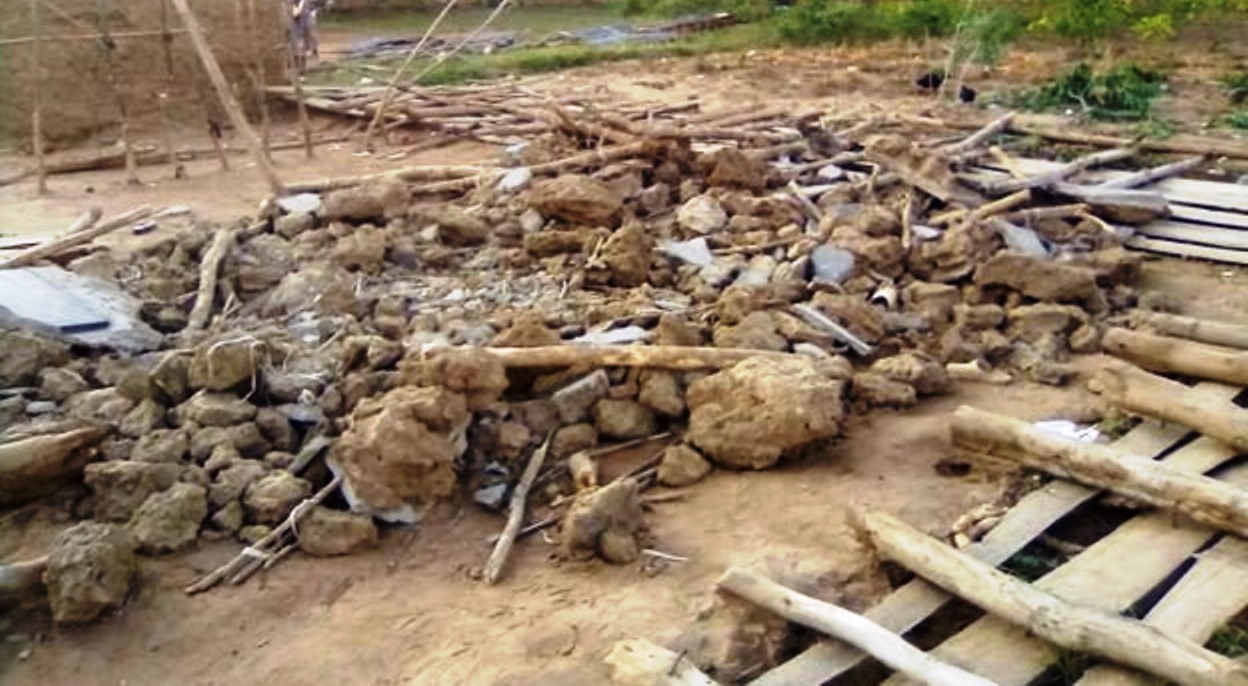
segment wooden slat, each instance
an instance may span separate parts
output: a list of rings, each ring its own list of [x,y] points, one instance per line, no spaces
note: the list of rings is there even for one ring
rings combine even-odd
[[[1183,204],[1171,204],[1171,214],[1170,219],[1186,222],[1196,223],[1200,225],[1211,225],[1242,230],[1248,229],[1248,214],[1215,210]]]
[[[1192,554],[1217,534],[1210,529],[1175,519],[1167,513],[1158,512],[1134,518],[1068,562],[1036,582],[1035,586],[1070,602],[1112,611],[1123,611],[1166,578]],[[962,667],[1004,686],[1025,686],[1058,660],[1059,652],[1054,646],[995,616],[985,616],[931,651],[935,657]],[[1168,462],[1171,466],[1193,472],[1203,473],[1236,456],[1236,451],[1222,443],[1202,437],[1175,453]],[[1248,465],[1240,465],[1228,471],[1221,479],[1237,485],[1248,485]],[[883,682],[885,686],[899,686],[912,683],[897,675]]]
[[[1166,221],[1153,221],[1135,228],[1136,233],[1150,237],[1205,245],[1236,250],[1248,250],[1248,231],[1216,227],[1202,226]]]
[[[1066,481],[1054,481],[1046,487],[1026,495],[982,541],[966,548],[966,552],[989,564],[1000,565],[1067,514],[1097,495],[1097,491]],[[833,641],[820,641],[794,658],[759,677],[750,686],[805,686],[823,683],[851,669],[866,658],[862,653],[844,643]],[[869,618],[895,632],[904,634],[932,615],[952,598],[943,591],[917,578],[897,589],[864,614]],[[1145,422],[1114,443],[1112,447],[1127,454],[1157,456],[1189,433],[1184,428]],[[1229,401],[1239,393],[1237,388],[1214,383],[1200,383],[1195,388],[1196,392]],[[1161,459],[1167,462],[1181,451]]]
[[[1248,542],[1234,537],[1226,537],[1211,549],[1198,555],[1196,563],[1144,618],[1145,622],[1173,636],[1186,638],[1198,644],[1205,644],[1218,629],[1230,621],[1248,605],[1248,585],[1243,582],[1248,573]],[[1089,669],[1075,686],[1150,686],[1157,681],[1151,676],[1112,665],[1102,665]]]
[[[1248,252],[1231,249],[1183,243],[1168,240],[1156,239],[1140,236],[1133,236],[1124,243],[1129,247],[1150,252],[1174,256],[1195,258],[1248,266]]]

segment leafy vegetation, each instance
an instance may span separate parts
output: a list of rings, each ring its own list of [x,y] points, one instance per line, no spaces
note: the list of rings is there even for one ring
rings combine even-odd
[[[1226,121],[1227,125],[1233,128],[1244,130],[1248,130],[1248,111],[1238,111],[1227,116]]]
[[[1248,654],[1248,630],[1236,624],[1232,624],[1222,628],[1215,632],[1206,645],[1209,650],[1234,659]]]
[[[1159,73],[1131,64],[1123,64],[1098,74],[1088,63],[1081,63],[1043,87],[1020,94],[1016,101],[1019,106],[1034,110],[1052,110],[1073,109],[1095,120],[1112,121],[1141,121],[1149,118],[1153,101],[1164,92],[1165,78]]]

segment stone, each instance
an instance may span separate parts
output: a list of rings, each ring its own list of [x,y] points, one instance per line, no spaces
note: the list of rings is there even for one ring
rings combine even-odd
[[[652,435],[656,432],[656,421],[653,413],[647,408],[632,400],[620,400],[607,398],[599,401],[592,408],[595,426],[601,435],[622,440],[641,438]]]
[[[1103,311],[1106,307],[1105,294],[1097,284],[1095,271],[1086,267],[1004,252],[999,252],[977,268],[974,279],[976,284],[982,286],[1004,286],[1041,301],[1081,304],[1091,311]]]
[[[752,358],[695,382],[690,386],[686,398],[691,411],[687,439],[715,463],[734,468],[764,469],[775,465],[786,454],[815,442],[836,437],[841,432],[843,383],[821,374],[816,360],[796,356],[792,359]]]
[[[208,514],[207,491],[202,486],[186,483],[176,483],[168,489],[152,495],[143,503],[130,520],[129,528],[141,551],[147,553],[165,553],[177,551],[190,545],[197,539],[200,526]]]
[[[274,229],[277,234],[287,239],[292,239],[300,234],[312,230],[315,226],[315,219],[311,214],[300,212],[282,216],[276,219],[274,223]]]
[[[615,564],[626,564],[638,558],[640,547],[637,540],[642,524],[640,486],[633,478],[621,478],[603,487],[579,492],[565,516],[561,543],[563,554],[569,558],[582,559],[598,555]]]
[[[973,305],[959,304],[954,307],[955,323],[959,326],[972,330],[997,329],[1005,320],[1005,310],[1001,306],[993,304]]]
[[[561,423],[558,406],[550,399],[541,398],[525,401],[510,403],[512,416],[527,426],[533,434],[545,435],[559,427]]]
[[[70,369],[58,367],[43,368],[39,373],[40,398],[56,402],[63,402],[72,396],[89,390],[89,385],[79,374]]]
[[[685,413],[686,407],[683,390],[677,376],[668,370],[650,370],[643,373],[640,380],[640,391],[638,399],[641,404],[660,414],[670,417],[680,417]]]
[[[671,204],[671,188],[668,184],[661,182],[656,183],[643,189],[637,199],[638,208],[646,215],[656,215],[668,209]]]
[[[126,415],[118,426],[119,433],[134,438],[141,438],[165,426],[165,408],[149,398],[142,401]]]
[[[226,444],[222,444],[214,447],[212,452],[203,465],[204,471],[209,475],[214,477],[221,472],[238,463],[244,459],[234,446]]]
[[[177,408],[176,412],[181,422],[190,421],[204,427],[228,427],[250,421],[256,416],[257,408],[252,404],[233,395],[222,393],[212,393],[201,391]]]
[[[756,311],[747,315],[736,325],[723,325],[716,327],[713,333],[714,346],[722,348],[738,348],[777,351],[788,350],[789,342],[778,333],[776,322],[767,311]]]
[[[605,282],[621,288],[630,288],[640,286],[646,283],[652,258],[653,245],[641,224],[632,222],[612,234],[603,245],[599,255],[605,275]],[[593,273],[592,269],[587,278]]]
[[[135,401],[121,395],[116,388],[105,388],[85,392],[69,397],[62,406],[65,414],[75,418],[112,425],[117,425],[136,405]]]
[[[32,401],[26,404],[25,409],[26,414],[33,417],[47,415],[57,411],[58,406],[55,402],[49,401]]]
[[[473,500],[479,505],[487,509],[498,512],[502,512],[508,506],[508,494],[509,488],[507,482],[500,482],[477,489],[474,493]]]
[[[530,195],[530,206],[545,217],[555,217],[571,224],[614,227],[617,223],[623,210],[623,199],[608,186],[587,176],[576,174],[564,174],[536,185]]]
[[[208,491],[209,500],[214,507],[219,508],[226,506],[229,502],[238,501],[252,484],[265,477],[270,471],[264,463],[254,460],[237,460],[217,474]]]
[[[695,347],[705,345],[705,336],[699,328],[690,323],[687,318],[682,315],[674,313],[665,313],[660,316],[655,333],[655,344],[669,346],[690,346]]]
[[[248,525],[241,528],[238,532],[238,538],[245,543],[253,545],[265,538],[272,533],[273,528],[268,525]]]
[[[158,429],[139,436],[130,454],[130,459],[137,462],[178,464],[187,456],[189,445],[189,438],[186,432],[180,429]]]
[[[878,343],[887,333],[882,310],[870,304],[864,297],[820,292],[811,301],[812,305],[834,321],[844,326],[857,337],[870,344]]]
[[[552,438],[549,450],[552,457],[556,459],[565,459],[575,453],[594,447],[598,442],[598,431],[592,424],[584,423],[577,423],[562,427],[556,430]]]
[[[160,393],[164,402],[170,405],[175,405],[184,402],[190,395],[189,369],[191,364],[191,357],[177,352],[171,352],[165,354],[149,373],[150,385]]]
[[[1094,354],[1101,351],[1101,341],[1103,333],[1099,327],[1091,324],[1083,324],[1069,336],[1069,345],[1072,352],[1079,354]]]
[[[463,395],[469,410],[475,411],[493,405],[509,384],[506,370],[501,361],[487,350],[467,348],[448,348],[426,357],[418,352],[408,355],[399,365],[399,384],[438,387]]]
[[[269,289],[277,285],[283,277],[297,267],[297,261],[293,247],[288,241],[276,234],[261,234],[250,239],[238,249],[234,250],[231,256],[234,263],[237,287],[241,291],[248,294],[255,294]]]
[[[551,398],[564,424],[571,424],[583,421],[590,416],[590,411],[594,404],[607,396],[610,391],[610,381],[605,371],[600,369],[585,376],[555,392]]]
[[[724,228],[728,221],[728,216],[720,202],[710,195],[699,195],[685,202],[677,212],[677,220],[680,226],[687,231],[701,235],[717,232]]]
[[[54,540],[43,576],[54,621],[60,624],[82,624],[92,621],[108,610],[119,608],[125,603],[138,568],[134,552],[136,543],[123,527],[84,520],[59,533]]]
[[[376,545],[378,538],[378,532],[371,517],[334,510],[317,505],[302,520],[298,528],[298,544],[301,550],[311,555],[320,557],[346,555]]]
[[[332,261],[345,269],[372,273],[378,271],[384,262],[388,245],[386,235],[382,230],[372,226],[364,225],[357,228],[338,240],[330,251]]]
[[[523,240],[524,250],[536,257],[550,257],[570,253],[580,253],[586,250],[586,243],[592,240],[594,235],[590,232],[579,229],[573,230],[543,230],[533,233],[526,234]]]
[[[333,447],[332,457],[345,478],[344,491],[354,511],[395,520],[412,521],[416,515],[414,507],[426,507],[449,497],[455,492],[457,481],[455,465],[467,448],[466,432],[471,419],[465,396],[442,387],[400,386],[379,397],[365,399],[354,410],[343,433]]]
[[[27,403],[21,396],[13,396],[6,398],[0,398],[0,432],[5,429],[24,420],[26,416],[25,410]]]
[[[326,221],[342,220],[358,222],[372,220],[384,220],[404,215],[410,202],[410,195],[405,184],[399,181],[384,180],[371,182],[345,189],[335,190],[324,195],[319,216]]]
[[[231,534],[237,533],[241,529],[244,524],[244,511],[240,502],[236,500],[232,500],[228,504],[214,512],[210,518],[211,524],[217,529],[223,532]]]
[[[474,216],[459,208],[451,205],[439,206],[436,210],[425,212],[426,218],[437,225],[437,234],[438,240],[445,244],[456,247],[465,247],[483,244],[487,241],[490,233],[488,225],[478,217]]]
[[[831,284],[841,284],[850,278],[854,274],[856,259],[853,253],[849,251],[831,244],[823,244],[815,248],[810,254],[814,281]]]
[[[1044,337],[1054,335],[1064,335],[1077,327],[1082,320],[1086,320],[1086,315],[1077,307],[1045,303],[1012,308],[1008,314],[1008,333],[1013,338],[1031,343],[1037,342]]]
[[[84,482],[92,496],[92,511],[96,520],[126,522],[150,495],[169,488],[181,478],[184,469],[176,464],[127,461],[111,461],[89,464],[84,469]]]
[[[350,273],[338,266],[323,262],[313,262],[301,266],[299,270],[284,277],[280,283],[265,296],[260,311],[262,317],[284,317],[306,311],[314,311],[325,314],[353,313],[358,305],[355,294],[354,281]]]
[[[298,438],[294,428],[287,416],[280,411],[269,407],[258,408],[255,424],[260,434],[273,450],[291,452],[296,451]]]
[[[854,401],[870,408],[883,407],[899,409],[914,406],[918,400],[915,388],[909,384],[893,380],[882,374],[871,372],[863,372],[853,375],[850,394]]]
[[[206,389],[210,391],[226,391],[256,384],[258,365],[266,356],[265,346],[254,339],[248,338],[244,340],[228,340],[206,343],[198,346],[191,360],[187,374],[190,389]]]
[[[961,303],[962,295],[957,287],[947,283],[933,283],[922,281],[913,281],[901,290],[902,304],[908,308],[917,310],[928,315],[933,322],[938,324],[949,321],[953,315],[955,307]]]
[[[713,187],[725,187],[741,189],[759,193],[766,189],[766,170],[764,166],[739,149],[725,147],[703,156],[697,161],[707,177],[707,183]]]
[[[274,470],[289,470],[291,466],[295,464],[297,460],[297,456],[292,453],[280,451],[272,451],[265,454],[263,460],[265,465]]]
[[[939,395],[949,392],[952,388],[952,382],[945,368],[936,360],[911,352],[880,359],[871,365],[870,371],[881,375],[891,380],[910,385],[921,396]]]
[[[250,422],[228,427],[208,427],[198,430],[192,435],[189,447],[191,460],[202,462],[208,458],[217,446],[227,445],[232,447],[245,457],[256,458],[263,456],[270,448],[255,424]]]
[[[39,383],[39,372],[52,367],[61,367],[70,361],[69,351],[66,345],[23,330],[0,329],[0,349],[4,353],[0,357],[0,387],[10,387],[29,386]]]
[[[310,483],[285,471],[275,471],[250,484],[244,492],[242,503],[250,521],[261,524],[277,525],[285,519],[293,508],[312,494],[312,487]]]
[[[305,391],[313,396],[319,396],[325,386],[324,380],[315,372],[306,373],[269,369],[264,372],[264,384],[270,398],[279,402],[290,403],[298,402]]]
[[[516,318],[511,326],[495,336],[490,343],[492,347],[539,347],[559,345],[561,341],[558,334],[545,326],[541,318],[535,315],[521,315]]]
[[[714,467],[696,449],[684,444],[678,444],[667,447],[658,468],[657,477],[659,482],[664,485],[676,488],[690,485],[701,480],[711,472]]]

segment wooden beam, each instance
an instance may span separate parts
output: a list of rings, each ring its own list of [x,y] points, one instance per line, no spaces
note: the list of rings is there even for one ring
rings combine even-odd
[[[1243,453],[1248,453],[1248,411],[1228,402],[1211,401],[1182,384],[1147,372],[1125,362],[1113,361],[1099,369],[1088,386],[1114,405],[1128,412],[1164,421],[1177,423],[1224,442]]]
[[[233,125],[243,138],[254,160],[273,193],[278,196],[284,193],[284,188],[267,156],[263,143],[246,118],[239,104],[233,95],[228,84],[195,16],[191,10],[186,0],[170,0],[181,19],[191,39],[192,44]]]
[[[1106,611],[1070,603],[986,565],[916,530],[892,516],[877,511],[860,515],[861,528],[883,557],[898,563],[962,598],[1061,647],[1077,652],[1101,656],[1187,686],[1248,686],[1248,669],[1225,657],[1204,649],[1192,642],[1170,636],[1141,622]]]
[[[1179,374],[1243,386],[1248,385],[1248,351],[1240,350],[1120,328],[1111,328],[1103,338],[1103,348],[1105,352],[1154,371]]]
[[[26,251],[0,264],[0,269],[27,266],[52,257],[71,248],[87,243],[112,231],[128,226],[153,214],[154,210],[147,205],[130,211],[92,228],[76,231]]]
[[[1138,323],[1151,330],[1163,335],[1177,337],[1215,345],[1248,350],[1248,326],[1235,323],[1201,319],[1165,313],[1141,311],[1133,315]]]

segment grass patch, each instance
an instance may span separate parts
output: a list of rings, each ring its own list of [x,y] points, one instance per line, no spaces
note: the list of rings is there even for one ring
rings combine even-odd
[[[1231,624],[1216,631],[1205,646],[1210,650],[1230,658],[1237,658],[1248,654],[1248,631],[1237,625]]]
[[[695,56],[719,52],[740,51],[778,45],[779,40],[773,26],[766,22],[740,25],[720,30],[693,35],[688,38],[662,43],[629,43],[607,46],[570,45],[511,49],[488,55],[466,55],[450,59],[420,80],[419,86],[448,85],[513,75],[537,74],[597,64],[636,59]],[[349,67],[311,74],[310,81],[318,85],[344,85],[359,82],[360,71]],[[378,75],[371,78],[380,80],[399,65],[399,59],[369,62]],[[408,73],[418,73],[430,64],[430,60],[418,60]]]
[[[1226,75],[1220,79],[1220,81],[1232,102],[1239,104],[1240,103],[1248,102],[1248,71],[1241,71]]]
[[[1248,130],[1248,111],[1240,111],[1231,114],[1226,117],[1226,124],[1233,128],[1243,130]]]
[[[1074,109],[1095,120],[1106,121],[1141,121],[1149,118],[1154,100],[1164,92],[1164,75],[1132,64],[1124,64],[1098,74],[1088,63],[1082,63],[1045,86],[1021,93],[1015,100],[1018,106],[1037,111]]]
[[[502,13],[490,27],[492,31],[515,31],[530,36],[543,36],[557,32],[619,22],[622,16],[617,7],[597,5],[572,7],[546,6],[530,6],[518,7],[513,5]],[[320,24],[323,30],[396,36],[419,35],[434,21],[437,12],[400,10],[363,13],[336,13],[321,19]],[[441,35],[469,32],[479,26],[493,10],[488,7],[459,7],[449,13],[437,31]]]
[[[1055,553],[1041,543],[1033,542],[1007,560],[1001,567],[1002,571],[1029,583],[1033,583],[1058,567],[1064,562],[1061,555]]]

